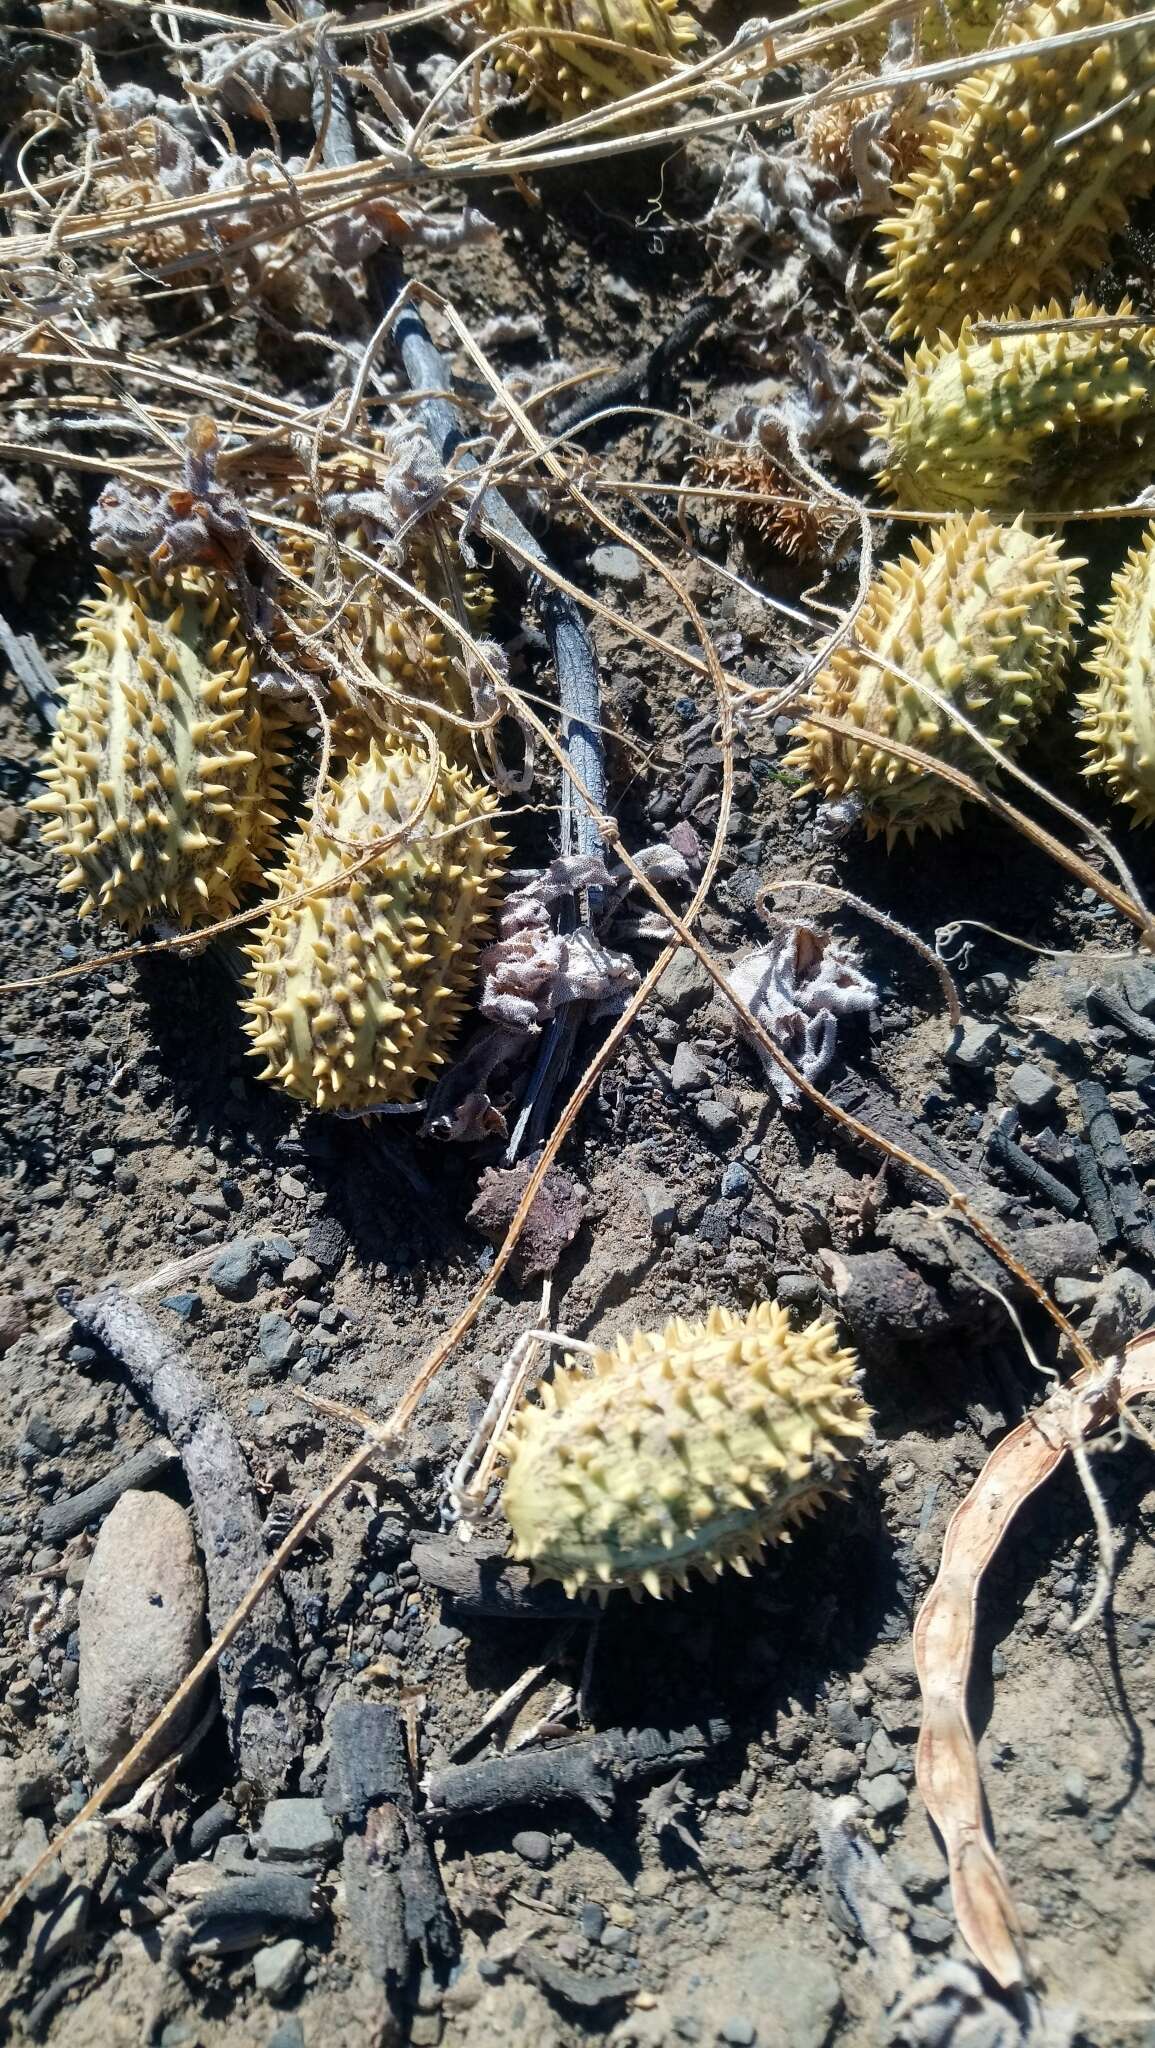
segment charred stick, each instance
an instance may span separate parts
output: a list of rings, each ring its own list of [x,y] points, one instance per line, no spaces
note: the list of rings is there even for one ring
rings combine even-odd
[[[531,605],[537,609],[555,667],[562,715],[561,747],[592,799],[593,810],[577,797],[568,775],[562,777],[560,851],[595,855],[603,850],[598,821],[606,799],[605,760],[601,737],[601,692],[597,658],[580,606],[528,562],[549,566],[544,550],[496,489],[490,487],[483,493],[478,513],[491,541],[511,543],[505,557]],[[391,331],[412,391],[423,396],[417,408],[425,430],[446,467],[456,455],[458,469],[477,469],[477,459],[465,445],[470,437],[454,404],[439,394],[452,388],[451,373],[414,305],[404,306]],[[548,1023],[527,1092],[527,1102],[509,1143],[505,1163],[514,1162],[530,1120],[539,1132],[569,1060],[577,1027],[576,1006],[568,1006]],[[317,62],[312,115],[324,124],[323,157],[329,166],[356,162],[357,149],[351,102],[345,82],[331,69],[325,78]],[[401,297],[406,281],[400,263],[378,251],[363,265],[367,286],[380,316]],[[322,11],[318,0],[309,0],[309,13]],[[595,891],[587,899],[591,913],[596,905]],[[562,918],[574,914],[563,905]]]
[[[1155,1022],[1135,1010],[1124,999],[1114,992],[1095,986],[1088,989],[1086,998],[1088,1013],[1103,1017],[1120,1028],[1137,1043],[1149,1050],[1155,1046]]]
[[[643,352],[590,388],[577,401],[549,423],[551,438],[573,434],[599,413],[640,397],[645,404],[658,404],[662,400],[667,379],[675,363],[693,347],[716,316],[724,302],[717,296],[706,296],[694,302],[674,329],[653,348]],[[630,424],[626,421],[599,423],[607,432]]]
[[[1010,1197],[984,1180],[936,1137],[924,1123],[910,1123],[909,1113],[882,1089],[852,1071],[828,1091],[830,1100],[899,1145],[912,1156],[949,1175],[961,1192],[971,1198],[980,1198],[990,1214],[1006,1211]],[[891,1162],[889,1170],[915,1199],[926,1199],[927,1183],[921,1176],[901,1162]]]
[[[45,734],[51,734],[55,729],[59,705],[59,685],[31,635],[16,635],[0,613],[0,647],[22,687]]]
[[[996,1128],[991,1134],[988,1144],[988,1157],[1033,1194],[1068,1217],[1073,1216],[1081,1206],[1080,1195],[1060,1181],[1020,1146],[1002,1129]]]
[[[1079,1142],[1074,1149],[1074,1157],[1083,1205],[1100,1247],[1105,1251],[1113,1249],[1119,1241],[1119,1230],[1105,1181],[1094,1152],[1088,1142]]]
[[[413,1544],[411,1556],[423,1582],[450,1596],[458,1614],[514,1619],[564,1619],[596,1621],[601,1611],[596,1603],[570,1599],[556,1583],[534,1585],[528,1568],[507,1560],[505,1546],[476,1541],[467,1547],[433,1538]]]
[[[306,1877],[268,1870],[223,1881],[183,1909],[191,1934],[188,1946],[192,1953],[228,1954],[254,1946],[264,1939],[289,1927],[305,1931],[319,1918],[310,1880]]]
[[[210,1619],[214,1633],[223,1626],[269,1560],[251,1479],[235,1435],[206,1383],[138,1302],[111,1288],[85,1301],[60,1297],[81,1327],[121,1363],[132,1384],[159,1416],[182,1460],[197,1522],[208,1587]],[[302,1707],[297,1684],[295,1646],[283,1592],[274,1582],[219,1663],[219,1674],[227,1735],[241,1774],[267,1796],[282,1789],[302,1749]]]
[[[513,1806],[543,1808],[563,1801],[584,1804],[603,1822],[611,1816],[616,1788],[681,1769],[700,1761],[730,1736],[729,1725],[714,1719],[701,1728],[694,1726],[668,1733],[657,1729],[614,1730],[550,1749],[520,1751],[449,1768],[430,1775],[425,1785],[432,1820],[443,1822]]]
[[[1149,1258],[1155,1257],[1155,1233],[1104,1087],[1096,1080],[1086,1080],[1077,1084],[1076,1095],[1084,1121],[1088,1140],[1104,1182],[1110,1204],[1125,1244]]]
[[[46,1545],[57,1546],[75,1535],[90,1522],[102,1520],[126,1490],[133,1489],[147,1490],[176,1460],[177,1454],[172,1444],[163,1438],[156,1438],[101,1479],[79,1493],[44,1510],[40,1524],[40,1536]]]
[[[334,1705],[327,1723],[330,1753],[324,1798],[325,1810],[347,1828],[342,1864],[347,1918],[368,1970],[382,1983],[403,1987],[419,1962],[435,1965],[454,1959],[458,1946],[456,1927],[426,1834],[417,1816],[404,1729],[399,1713],[389,1704],[347,1698]]]

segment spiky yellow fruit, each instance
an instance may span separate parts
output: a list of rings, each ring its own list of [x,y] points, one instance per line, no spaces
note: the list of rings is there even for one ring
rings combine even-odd
[[[693,1571],[715,1579],[727,1563],[744,1575],[748,1564],[839,1484],[848,1456],[866,1432],[869,1414],[854,1380],[856,1354],[839,1348],[833,1324],[817,1321],[797,1332],[781,1307],[761,1302],[742,1317],[717,1306],[696,1326],[675,1318],[659,1333],[620,1338],[614,1350],[597,1350],[589,1367],[565,1364],[540,1388],[540,1405],[526,1405],[514,1418],[505,1447],[507,1470],[501,1505],[513,1531],[516,1556],[531,1563],[536,1577],[560,1579],[570,1594],[590,1585],[600,1596],[618,1587],[660,1595]]]
[[[994,317],[1015,306],[1027,311],[1056,293],[1069,294],[1073,274],[1103,265],[1111,235],[1126,222],[1127,203],[1155,186],[1155,33],[1148,27],[976,72],[955,87],[958,111],[953,119],[934,124],[926,158],[902,190],[909,203],[902,214],[880,224],[889,262],[873,282],[880,297],[895,302],[888,329],[893,336],[958,334],[965,316]],[[1105,32],[1133,12],[1124,0],[1038,0],[999,31],[1011,45],[1099,25]]]
[[[76,636],[81,650],[73,663],[44,772],[47,793],[31,806],[48,815],[43,837],[71,863],[59,884],[63,893],[86,892],[79,909],[137,931],[148,920],[163,919],[185,929],[222,918],[237,906],[239,890],[260,880],[262,861],[280,822],[285,762],[279,717],[260,705],[238,616],[220,580],[193,568],[167,580],[117,574],[101,567],[102,593],[84,605]]]
[[[913,556],[885,567],[872,585],[856,627],[856,644],[839,648],[811,687],[806,709],[853,724],[861,736],[852,740],[805,719],[785,763],[802,767],[827,797],[858,796],[868,834],[885,833],[889,848],[901,832],[911,839],[923,824],[940,833],[955,828],[965,796],[939,777],[887,752],[880,742],[890,739],[915,747],[987,784],[997,777],[990,755],[951,713],[957,710],[1003,756],[1017,752],[1059,689],[1078,614],[1077,561],[1062,556],[1056,541],[976,515],[946,519],[928,544],[913,541]]]
[[[532,100],[564,119],[638,91],[669,76],[675,60],[701,36],[694,19],[679,10],[677,0],[477,0],[472,12],[487,37],[520,30],[517,41],[500,46],[495,57],[497,67],[512,74],[520,88],[529,90]],[[579,35],[603,39],[602,44],[574,40]]]
[[[1002,38],[996,37],[1002,0],[925,0],[916,18],[920,55],[927,61],[954,55],[956,50],[965,55],[985,48]],[[863,56],[878,60],[885,55],[887,36],[886,28],[860,31],[855,28],[856,19],[875,4],[875,0],[847,0],[847,4],[837,10],[836,18]],[[834,23],[826,17],[821,23],[812,24],[828,34]],[[800,5],[811,4],[811,0],[799,0]]]
[[[1155,528],[1152,524],[1112,581],[1112,595],[1094,629],[1095,652],[1086,665],[1096,684],[1077,698],[1081,710],[1080,733],[1088,748],[1087,776],[1106,776],[1114,799],[1132,806],[1137,823],[1155,822]]]
[[[331,680],[335,704],[348,708],[351,692],[342,678],[336,635],[345,634],[373,678],[385,687],[376,705],[379,725],[404,726],[407,703],[418,717],[434,725],[441,749],[463,765],[472,753],[468,724],[476,719],[465,638],[484,634],[494,600],[484,575],[462,562],[460,547],[446,525],[433,516],[422,521],[407,538],[396,573],[455,623],[450,625],[366,568],[355,552],[341,552],[325,594],[313,594],[314,580],[323,562],[323,546],[293,534],[282,546],[282,562],[288,573],[278,593],[285,621],[275,638],[291,665],[308,669],[336,667]],[[357,470],[340,472],[334,481],[367,488],[372,476],[363,463]],[[363,535],[355,529],[349,536],[349,550],[367,551]],[[369,702],[372,696],[357,675],[351,679]],[[349,600],[341,607],[342,590]]]
[[[1155,467],[1155,325],[1129,321],[1131,302],[1124,300],[1116,317],[1080,297],[1066,327],[1045,326],[1064,317],[1056,302],[1019,324],[1011,314],[985,339],[977,339],[968,321],[954,344],[924,345],[906,363],[906,384],[882,403],[877,434],[887,444],[887,463],[880,479],[904,508],[934,510],[1052,513],[1124,501],[1150,481]]]
[[[408,1102],[442,1064],[466,1000],[496,897],[505,848],[489,820],[497,801],[459,768],[442,763],[424,811],[430,763],[419,747],[368,739],[337,769],[323,795],[319,829],[309,821],[292,837],[266,916],[253,935],[246,1028],[265,1064],[263,1077],[319,1108],[357,1111],[388,1102]],[[346,881],[342,878],[377,841],[393,840]]]

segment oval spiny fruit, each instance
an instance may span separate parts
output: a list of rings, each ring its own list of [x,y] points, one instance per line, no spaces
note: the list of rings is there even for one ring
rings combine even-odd
[[[920,55],[924,61],[953,56],[956,49],[963,56],[995,44],[1002,6],[1001,0],[926,0],[916,19]],[[850,0],[837,11],[836,22],[855,43],[862,56],[879,61],[886,55],[887,27],[856,31],[855,20],[872,6],[875,0]],[[829,16],[819,24],[827,40],[835,24]],[[800,5],[810,5],[812,0],[799,0]]]
[[[978,513],[946,520],[935,530],[931,543],[913,542],[913,556],[885,567],[872,585],[856,626],[858,645],[839,648],[811,688],[806,708],[849,722],[861,730],[855,741],[805,721],[798,728],[799,744],[785,757],[787,765],[802,766],[827,797],[858,796],[868,835],[885,832],[888,848],[903,831],[911,839],[922,824],[939,833],[955,828],[965,796],[950,783],[886,752],[877,742],[891,739],[920,749],[986,783],[996,775],[989,755],[964,728],[945,714],[917,685],[922,681],[958,710],[1004,755],[1016,752],[1054,698],[1072,642],[1079,590],[1074,571],[1083,564],[1063,557],[1054,539],[1029,534],[1020,523],[1001,527]]]
[[[506,848],[488,820],[497,800],[459,768],[441,763],[431,800],[407,839],[397,839],[347,882],[333,887],[364,850],[414,816],[428,784],[428,758],[419,748],[371,739],[359,743],[332,778],[320,806],[321,824],[305,823],[292,838],[265,919],[253,936],[246,1029],[266,1063],[263,1077],[319,1108],[353,1110],[412,1100],[420,1083],[433,1077],[464,1008],[493,904]],[[330,885],[299,904],[292,897]]]
[[[743,1575],[768,1542],[788,1540],[790,1528],[838,1486],[848,1457],[866,1432],[869,1414],[854,1380],[856,1354],[839,1348],[834,1326],[820,1320],[797,1332],[783,1308],[761,1302],[741,1316],[715,1306],[704,1323],[668,1322],[663,1332],[618,1339],[616,1349],[596,1351],[590,1372],[568,1363],[540,1386],[541,1405],[526,1405],[514,1416],[503,1452],[508,1466],[501,1504],[513,1532],[516,1556],[531,1563],[536,1578],[560,1579],[570,1595],[589,1585],[602,1597],[613,1587],[662,1594],[693,1571],[715,1579],[727,1563]]]
[[[1107,776],[1114,798],[1133,807],[1137,822],[1155,822],[1155,528],[1153,524],[1112,581],[1112,596],[1095,627],[1095,653],[1087,665],[1096,687],[1077,696],[1083,714],[1079,733],[1090,749],[1085,774]]]
[[[887,463],[880,480],[908,509],[1049,513],[1126,501],[1155,474],[1155,324],[1127,323],[1130,301],[1119,307],[1123,325],[1095,325],[1110,317],[1080,297],[1067,327],[1045,327],[1063,316],[1057,302],[1019,323],[1012,314],[981,342],[967,321],[955,344],[924,345],[906,363],[906,384],[883,402],[876,434],[887,442]]]
[[[977,71],[955,87],[958,111],[954,119],[934,124],[926,158],[901,191],[910,203],[904,212],[879,226],[890,261],[872,283],[879,296],[896,302],[889,326],[891,336],[957,334],[968,313],[975,319],[997,316],[1016,306],[1027,312],[1053,293],[1070,293],[1073,272],[1101,267],[1107,257],[1110,235],[1126,222],[1127,203],[1155,186],[1155,34],[1148,28]],[[1126,19],[1132,10],[1120,0],[1038,0],[1005,27],[1006,42],[1034,41],[1097,24],[1105,29]]]
[[[43,837],[71,862],[59,885],[63,893],[87,891],[80,912],[115,920],[133,934],[148,920],[164,919],[185,929],[222,918],[236,908],[239,891],[261,879],[261,860],[279,827],[285,764],[281,720],[259,702],[237,614],[221,580],[192,568],[168,580],[119,575],[101,567],[102,594],[84,605],[76,636],[81,650],[72,667],[43,776],[49,791],[31,807],[49,815]]]
[[[414,701],[419,717],[435,723],[440,747],[461,764],[470,755],[470,736],[458,721],[475,719],[463,641],[433,613],[395,593],[381,578],[373,578],[362,562],[342,552],[336,565],[342,585],[352,594],[338,621],[370,671],[391,691]],[[455,538],[434,515],[421,520],[406,539],[397,572],[473,637],[484,633],[493,607],[493,594],[482,572],[463,564]],[[286,580],[279,591],[280,605],[297,630],[282,629],[276,640],[292,666],[316,668],[317,635],[336,620],[339,592],[312,600]],[[282,542],[282,563],[300,582],[311,583],[324,549],[295,534]],[[403,707],[391,695],[380,706],[382,724],[403,725]],[[335,679],[333,696],[338,707],[349,707],[349,692]],[[366,552],[364,536],[356,529],[348,537],[350,547]],[[343,476],[338,480],[365,488],[364,470],[359,477]],[[435,717],[439,707],[452,715],[440,721]]]
[[[566,120],[594,106],[609,103],[670,76],[671,63],[701,37],[695,20],[678,9],[677,0],[476,0],[473,13],[487,37],[518,29],[526,34],[496,50],[496,68],[513,74],[519,88],[529,89],[533,101]],[[576,32],[610,40],[622,47],[613,50],[541,33],[547,30]]]

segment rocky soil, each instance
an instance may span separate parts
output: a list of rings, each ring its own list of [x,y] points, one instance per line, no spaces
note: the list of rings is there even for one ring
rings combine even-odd
[[[770,1296],[808,1316],[867,1252],[891,1252],[921,1277],[929,1317],[920,1336],[868,1293],[854,1312],[874,1430],[848,1491],[759,1571],[637,1607],[527,1600],[496,1564],[505,1530],[494,1500],[470,1550],[442,1531],[445,1486],[513,1343],[540,1315],[541,1277],[503,1281],[419,1411],[404,1446],[347,1488],[282,1574],[301,1739],[287,1782],[270,1798],[238,1774],[211,1690],[192,1708],[188,1750],[171,1779],[79,1834],[0,1933],[5,2036],[84,2048],[157,2039],[163,2048],[315,2048],[334,2040],[502,2048],[612,2040],[623,2048],[852,2048],[882,2040],[1004,2045],[1024,2038],[1126,2048],[1155,2039],[1152,1472],[1149,1445],[1133,1432],[1094,1459],[1121,1550],[1110,1618],[1072,1635],[1095,1580],[1096,1551],[1085,1494],[1068,1471],[1023,1510],[984,1590],[974,1706],[996,1836],[1038,1973],[1044,2012],[1026,2023],[962,1970],[942,1856],[912,1782],[919,1707],[909,1636],[948,1522],[994,1444],[1039,1396],[1041,1381],[1002,1305],[956,1276],[961,1254],[891,1174],[841,1144],[811,1109],[784,1111],[696,963],[680,956],[562,1153],[585,1213],[552,1278],[555,1324],[586,1340]],[[44,736],[15,678],[0,669],[0,866],[5,905],[0,1310],[0,1877],[11,1882],[83,1804],[124,1673],[149,1625],[127,1582],[194,1605],[185,1648],[202,1626],[187,1477],[154,1412],[59,1303],[115,1279],[132,1287],[233,1427],[270,1546],[347,1455],[354,1437],[306,1395],[385,1414],[494,1256],[468,1214],[501,1146],[437,1147],[405,1122],[312,1116],[260,1085],[238,1030],[231,956],[134,960],[51,981],[98,949],[56,894],[53,864],[26,809]],[[879,1089],[895,1115],[1001,1196],[1006,1230],[1050,1229],[1039,1254],[1056,1297],[1105,1356],[1155,1311],[1155,968],[1136,960],[1128,928],[1005,826],[979,818],[953,840],[897,850],[823,840],[783,765],[787,724],[747,724],[738,740],[735,820],[701,933],[726,964],[765,936],[758,892],[775,877],[837,879],[924,936],[970,919],[947,943],[967,1014],[953,1039],[933,974],[886,932],[842,918],[881,994],[875,1016],[845,1024],[829,1085]],[[504,206],[501,242],[428,265],[471,324],[512,303],[541,314],[541,336],[494,352],[509,375],[599,364],[669,330],[714,274],[696,222],[721,161],[707,152],[666,166],[661,221],[648,218],[662,166],[545,187],[541,213]],[[651,844],[681,824],[708,841],[721,787],[708,693],[624,632],[600,632],[613,799],[631,845]],[[708,522],[686,582],[734,670],[761,685],[789,680],[799,656],[789,621],[710,572],[715,557],[793,601],[805,576]],[[94,479],[42,478],[64,537],[3,595],[4,615],[60,666],[76,601],[92,580],[84,524]],[[893,1984],[839,1895],[819,1829],[848,1795],[895,1886],[918,2017],[897,2018]],[[606,1731],[659,1734],[667,1762],[611,1784],[602,1806],[526,1797],[518,1760]],[[627,551],[565,517],[541,528],[561,566],[635,625],[681,634],[668,591]],[[1133,1230],[1093,1229],[1078,1179],[1089,1081],[1102,1083],[1135,1177]],[[719,424],[758,379],[725,321],[698,342],[668,399],[675,415]],[[851,331],[829,282],[810,264],[757,377],[777,390],[801,379],[805,335]],[[676,418],[629,429],[607,457],[616,475],[680,476],[691,442]],[[131,1462],[132,1493],[162,1497],[118,1564],[108,1498],[72,1528],[64,1504]],[[509,1766],[488,1811],[444,1812],[431,1789],[453,1766],[488,1758]],[[1086,803],[1072,733],[1058,717],[1032,763],[1061,794]],[[202,359],[270,379],[273,345],[216,334]],[[377,1791],[350,1792],[361,1740],[405,1739]],[[125,1619],[93,1650],[98,1562]],[[525,863],[550,851],[551,820],[528,812],[516,830]],[[1042,1368],[1063,1367],[1042,1318],[1022,1312]],[[1089,593],[1102,589],[1118,549],[1096,529]],[[531,630],[520,675],[548,694],[550,672]],[[1122,833],[1140,887],[1154,879],[1149,842]],[[1013,1166],[990,1157],[996,1129],[1021,1147]],[[854,589],[851,557],[827,585],[833,603]],[[521,626],[505,591],[497,630],[511,641]],[[362,1865],[395,1875],[388,1909]]]

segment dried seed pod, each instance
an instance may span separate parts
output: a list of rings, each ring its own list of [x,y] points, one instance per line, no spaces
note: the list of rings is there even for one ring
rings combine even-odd
[[[813,561],[830,550],[847,527],[847,514],[829,502],[824,503],[791,476],[758,445],[719,444],[708,456],[694,457],[692,483],[710,488],[760,495],[761,503],[748,498],[720,502],[735,525],[763,544],[802,561]]]
[[[526,34],[496,50],[496,68],[511,73],[521,89],[528,89],[534,102],[566,120],[594,105],[606,104],[668,77],[674,60],[701,37],[695,20],[678,9],[677,0],[477,0],[472,13],[487,37],[521,29]],[[566,39],[559,33],[547,34],[543,31],[581,33],[615,42],[616,50]]]
[[[119,923],[133,934],[148,920],[163,919],[185,929],[222,918],[236,907],[240,890],[261,880],[262,862],[280,824],[286,758],[278,716],[260,705],[239,618],[220,579],[193,568],[170,579],[118,574],[101,567],[102,594],[84,605],[77,635],[81,652],[73,664],[43,776],[49,792],[31,806],[50,817],[43,836],[71,863],[60,884],[63,893],[87,892],[79,909]]]
[[[507,1473],[502,1498],[517,1556],[531,1563],[536,1577],[560,1579],[570,1594],[589,1586],[602,1597],[616,1586],[661,1595],[694,1571],[715,1579],[727,1563],[745,1576],[747,1564],[839,1486],[848,1458],[866,1433],[870,1414],[854,1381],[856,1354],[839,1348],[834,1326],[820,1320],[797,1332],[782,1307],[761,1302],[742,1315],[715,1306],[703,1324],[671,1319],[662,1332],[619,1338],[616,1349],[596,1351],[590,1370],[567,1363],[540,1387],[540,1403],[521,1408],[506,1439]]]
[[[795,130],[811,161],[842,182],[849,183],[858,175],[856,131],[862,133],[861,124],[869,122],[873,141],[891,168],[891,183],[908,178],[920,161],[938,102],[929,103],[911,87],[899,94],[870,92],[869,74],[863,73],[863,94],[852,99],[820,103],[796,117]]]
[[[307,821],[293,836],[265,918],[253,936],[246,1029],[266,1064],[262,1076],[318,1108],[353,1110],[412,1100],[420,1083],[433,1077],[462,1014],[495,899],[506,847],[489,820],[496,801],[461,769],[441,762],[427,808],[420,809],[428,785],[429,761],[419,748],[370,739],[344,760],[322,796],[319,826]],[[391,837],[393,841],[346,883],[339,880],[375,841]]]
[[[1002,755],[1018,751],[1057,693],[1078,615],[1078,561],[1063,557],[1054,539],[1025,532],[1020,520],[1003,527],[980,513],[945,520],[928,544],[913,542],[913,556],[887,566],[874,581],[856,625],[856,645],[839,648],[811,688],[807,708],[850,723],[862,734],[855,741],[804,720],[786,764],[806,768],[810,783],[831,798],[855,795],[869,836],[885,832],[888,848],[901,832],[910,839],[923,824],[940,834],[955,827],[965,797],[942,779],[886,752],[877,742],[890,739],[915,747],[985,783],[996,777],[990,755],[942,706],[955,706]],[[929,686],[943,703],[937,705],[919,685]]]
[[[1149,482],[1155,467],[1155,324],[1095,325],[1110,318],[1095,305],[1079,297],[1067,327],[1039,325],[1065,317],[1056,302],[1017,325],[1013,313],[983,340],[976,337],[968,320],[955,343],[945,340],[906,359],[906,385],[882,403],[877,435],[887,442],[887,463],[880,479],[903,507],[925,511],[984,509],[993,513],[1056,512],[1125,501]],[[1123,300],[1117,319],[1131,315],[1130,301]]]
[[[1114,799],[1133,808],[1136,822],[1155,822],[1155,528],[1152,524],[1112,581],[1112,595],[1094,629],[1095,652],[1086,665],[1096,684],[1077,698],[1081,710],[1080,735],[1088,747],[1087,776],[1106,776]]]
[[[895,303],[888,329],[893,336],[956,334],[968,314],[974,319],[994,317],[1014,306],[1027,312],[1056,293],[1069,294],[1074,273],[1100,267],[1107,258],[1110,235],[1127,221],[1127,204],[1155,186],[1155,33],[1149,28],[984,69],[958,83],[956,117],[935,124],[924,161],[902,189],[910,205],[879,228],[890,260],[872,283],[879,296]],[[1126,20],[1132,9],[1123,0],[1038,0],[1004,27],[1008,44],[1035,41],[1097,24],[1105,29]]]

